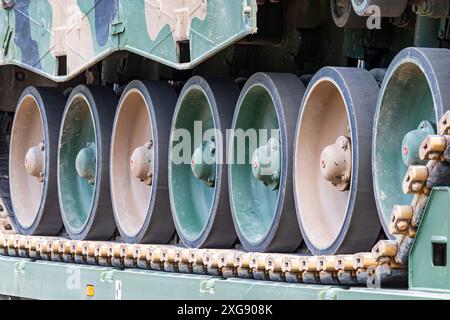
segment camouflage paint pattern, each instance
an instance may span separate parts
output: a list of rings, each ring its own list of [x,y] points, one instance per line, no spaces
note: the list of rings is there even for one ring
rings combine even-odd
[[[56,81],[67,81],[112,53],[121,50],[126,50],[178,69],[190,69],[231,44],[248,35],[256,32],[256,21],[257,7],[256,0],[14,0],[11,8],[0,7],[0,65],[11,64],[21,66]],[[187,44],[190,52],[190,61],[180,61],[180,43]],[[66,74],[58,74],[58,64],[62,57],[66,58]]]

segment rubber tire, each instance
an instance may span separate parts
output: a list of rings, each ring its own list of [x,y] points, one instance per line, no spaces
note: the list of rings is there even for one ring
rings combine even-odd
[[[59,173],[60,153],[58,153],[58,192],[60,203],[62,217],[67,233],[72,240],[101,240],[105,241],[110,240],[116,229],[111,201],[109,172],[110,143],[115,112],[118,100],[112,90],[104,86],[94,86],[88,87],[84,85],[79,85],[73,89],[68,99],[64,113],[63,121],[74,97],[79,94],[83,95],[88,101],[94,120],[94,124],[97,140],[97,171],[96,188],[93,206],[86,223],[80,232],[73,232],[68,223],[64,212],[61,194],[60,177]],[[59,145],[61,144],[62,130],[61,126]]]
[[[310,241],[302,221],[299,199],[295,197],[298,222],[305,242],[311,252],[315,255],[324,255],[347,254],[370,251],[378,238],[381,228],[378,218],[372,186],[371,161],[371,150],[372,134],[370,128],[372,127],[379,89],[377,82],[370,73],[364,69],[325,67],[314,76],[307,89],[300,109],[296,138],[299,134],[301,126],[301,118],[304,111],[308,96],[313,88],[315,83],[324,78],[332,79],[340,90],[346,105],[350,109],[348,112],[350,124],[352,128],[352,144],[353,148],[352,159],[352,181],[345,220],[338,236],[328,248],[319,248]],[[297,166],[294,166],[294,191],[298,183],[305,183],[295,179]],[[299,146],[296,142],[294,154],[294,160]]]
[[[169,188],[172,213],[178,234],[184,245],[191,248],[232,248],[237,240],[237,236],[234,230],[232,218],[230,212],[230,207],[228,195],[228,168],[226,164],[216,165],[216,170],[215,193],[212,208],[207,224],[201,235],[196,240],[190,240],[183,234],[183,230],[178,219],[173,199],[176,195],[172,193],[170,186]],[[180,109],[183,98],[192,86],[196,86],[200,88],[209,100],[216,129],[221,131],[223,138],[227,137],[226,132],[231,126],[234,111],[239,94],[239,87],[232,81],[225,78],[219,78],[194,76],[185,84],[179,97],[172,124],[172,131],[175,126],[177,115]],[[216,153],[218,159],[223,159],[227,151],[226,145],[221,146],[216,145]],[[169,185],[172,181],[171,174],[171,163],[169,163]]]
[[[257,73],[250,78],[245,85],[239,98],[234,117],[232,128],[236,130],[236,124],[242,103],[248,91],[256,84],[263,84],[272,97],[278,118],[280,131],[281,165],[281,172],[279,184],[279,191],[280,193],[276,211],[269,231],[264,238],[259,244],[253,244],[246,238],[239,225],[238,214],[234,205],[232,187],[233,188],[231,163],[228,174],[229,184],[229,194],[234,225],[239,238],[245,250],[249,252],[293,252],[300,246],[302,239],[295,212],[294,200],[292,182],[292,158],[291,154],[295,139],[295,130],[299,107],[305,91],[305,87],[298,77],[292,74],[276,73]],[[229,152],[231,152],[232,144],[230,144]]]
[[[20,102],[25,96],[32,96],[36,101],[42,118],[44,133],[45,153],[45,171],[43,191],[38,212],[34,221],[30,227],[25,227],[20,224],[19,219],[15,218],[15,226],[20,234],[26,235],[43,236],[55,236],[59,234],[62,229],[63,225],[60,213],[57,188],[57,174],[56,170],[57,165],[58,139],[63,111],[65,102],[64,96],[56,89],[48,88],[27,87],[18,100]],[[13,148],[10,146],[10,159]],[[15,200],[11,197],[12,207]],[[11,179],[10,181],[10,191],[11,189]],[[12,176],[10,172],[9,176]]]
[[[164,244],[169,242],[175,233],[175,228],[171,214],[168,187],[168,173],[167,164],[169,160],[167,150],[170,140],[170,127],[177,99],[177,95],[172,86],[165,82],[159,81],[140,81],[136,80],[129,83],[123,92],[119,104],[121,104],[128,91],[136,89],[143,95],[153,122],[152,125],[154,146],[153,144],[154,158],[153,187],[150,204],[143,226],[138,233],[134,236],[127,235],[121,226],[117,213],[114,214],[115,220],[122,239],[126,243],[146,243],[153,244],[162,243]],[[117,115],[116,115],[114,127],[117,122]],[[111,182],[112,184],[112,174],[110,174]],[[113,160],[111,155],[110,160]]]
[[[340,16],[338,16],[336,11],[334,10],[336,5],[336,0],[330,0],[330,4],[332,17],[336,25],[340,28],[348,28],[352,29],[363,28],[366,26],[366,19],[356,14],[353,8],[351,0],[346,0],[345,9],[344,13]]]
[[[400,17],[404,12],[408,4],[408,0],[352,0],[353,7],[356,13],[360,16],[367,16],[371,15],[367,13],[367,9],[371,6],[378,6],[381,10],[381,17]],[[359,5],[357,1],[362,1]]]

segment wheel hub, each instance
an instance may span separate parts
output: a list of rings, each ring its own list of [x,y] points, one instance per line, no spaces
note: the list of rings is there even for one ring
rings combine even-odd
[[[142,182],[148,185],[152,185],[153,175],[152,169],[153,165],[153,143],[154,142],[150,141],[142,146],[136,148],[133,152],[130,159],[130,169],[133,177],[138,179]]]
[[[320,165],[321,173],[324,179],[328,181],[340,191],[347,191],[349,187],[351,178],[352,157],[351,148],[351,142],[349,138],[344,136],[339,136],[335,143],[324,148],[321,155]]]
[[[25,158],[25,167],[28,173],[32,176],[37,178],[41,182],[45,181],[44,180],[45,156],[45,150],[44,143],[42,140],[40,143],[30,148],[27,152]]]
[[[279,185],[280,169],[280,152],[279,141],[274,138],[270,138],[267,144],[255,150],[252,159],[252,168],[253,176],[258,180],[268,187],[274,190],[277,190]]]
[[[96,147],[95,143],[87,143],[87,147],[80,150],[76,158],[76,170],[80,178],[87,180],[89,184],[94,185],[95,183],[96,161]]]
[[[215,139],[213,137],[210,142],[205,142],[199,147],[195,149],[192,157],[191,164],[191,168],[193,173],[195,177],[203,182],[210,187],[215,187],[216,161],[215,155],[216,151]]]
[[[434,126],[428,121],[422,121],[418,127],[418,128],[407,133],[404,138],[402,144],[402,157],[403,161],[406,166],[417,165],[422,165],[426,163],[426,161],[421,160],[419,154],[420,146],[424,139],[430,135],[435,134]]]

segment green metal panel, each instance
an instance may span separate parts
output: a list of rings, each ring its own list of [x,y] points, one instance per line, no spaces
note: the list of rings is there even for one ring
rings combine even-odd
[[[447,260],[450,253],[447,241],[450,237],[450,220],[449,216],[450,204],[450,188],[446,187],[434,188],[431,194],[420,225],[415,242],[411,251],[410,256],[409,282],[411,288],[419,288],[423,290],[433,290],[437,291],[446,290],[450,290],[450,267]],[[436,259],[440,256],[438,251],[433,259],[433,245],[442,245],[441,259]]]
[[[0,296],[9,296],[33,299],[98,299],[124,299],[167,299],[190,300],[239,300],[243,299],[256,300],[334,300],[427,299],[445,299],[450,300],[450,293],[433,293],[417,291],[336,287],[314,285],[292,284],[251,280],[231,279],[224,279],[216,277],[137,270],[123,270],[91,266],[39,261],[34,262],[29,259],[6,257],[0,257]],[[93,286],[93,296],[89,297],[87,293],[87,286]]]
[[[256,0],[203,0],[185,1],[173,0],[160,2],[144,0],[69,0],[65,1],[53,0],[15,0],[12,8],[6,9],[0,8],[0,65],[7,64],[19,65],[56,81],[66,81],[98,62],[115,51],[126,50],[178,69],[190,69],[231,44],[248,35],[256,32],[256,21],[257,9]],[[180,51],[183,44],[189,54],[183,61]],[[58,57],[66,57],[66,72],[61,70],[59,63],[65,63]]]

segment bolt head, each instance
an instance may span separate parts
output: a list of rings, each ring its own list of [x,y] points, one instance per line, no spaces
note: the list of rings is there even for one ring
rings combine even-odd
[[[403,151],[404,155],[408,155],[409,151],[409,149],[407,145],[404,145],[403,147]]]

